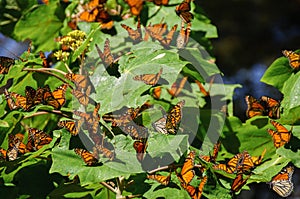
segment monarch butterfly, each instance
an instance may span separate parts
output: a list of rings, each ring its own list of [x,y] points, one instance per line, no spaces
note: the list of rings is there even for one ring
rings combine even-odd
[[[190,23],[193,18],[194,18],[193,14],[189,12],[191,9],[190,4],[191,0],[184,0],[184,1],[177,6],[176,5],[175,11],[177,15],[181,18],[183,22],[188,23]]]
[[[163,40],[160,41],[159,39],[159,41],[162,45],[166,47],[170,46],[171,43],[173,39],[173,36],[175,32],[177,29],[178,25],[176,24],[175,24],[168,33],[163,39]]]
[[[261,99],[261,100],[265,102],[266,104],[268,115],[270,118],[275,119],[279,119],[280,117],[280,102],[272,98],[266,96],[262,96]]]
[[[158,87],[153,88],[152,92],[152,96],[156,99],[159,99],[161,94],[162,89],[161,86],[156,86]]]
[[[185,188],[186,188],[193,178],[195,174],[195,171],[193,169],[194,167],[195,151],[191,151],[188,155],[181,170],[180,175],[177,175],[178,178],[180,182],[182,187]]]
[[[84,149],[75,148],[74,150],[76,154],[81,156],[81,157],[88,166],[92,166],[97,164],[98,163],[98,159],[94,157],[94,155],[88,151]]]
[[[248,175],[244,180],[243,177],[243,173],[238,173],[231,186],[231,192],[237,192],[245,185],[247,181],[250,177],[250,175]]]
[[[65,104],[66,100],[65,95],[66,89],[67,89],[69,85],[67,84],[62,84],[62,85],[58,87],[52,92],[47,84],[44,88],[43,100],[44,104],[49,105],[55,108],[55,109],[59,109]]]
[[[169,0],[149,0],[147,1],[152,2],[156,5],[159,6],[164,5],[168,5]]]
[[[245,97],[245,99],[247,103],[248,108],[247,109],[246,114],[248,118],[251,118],[255,116],[261,116],[266,115],[266,111],[265,106],[266,108],[265,102],[262,102],[256,99],[250,95],[249,95]]]
[[[90,0],[88,3],[82,6],[84,10],[84,11],[80,13],[79,19],[83,21],[91,22],[95,22],[96,21],[98,16],[102,9],[103,11],[104,9],[104,5],[102,4],[106,2],[104,1],[94,0]]]
[[[222,164],[214,165],[214,169],[223,170],[228,173],[233,173],[237,171],[238,170],[243,169],[243,167],[245,160],[248,161],[251,159],[250,155],[245,151],[242,153],[237,154],[226,163],[228,164]],[[252,162],[251,162],[247,164],[249,169],[249,165],[254,166]]]
[[[171,177],[171,172],[168,176],[164,176],[159,174],[151,174],[147,175],[147,178],[150,179],[155,180],[161,184],[165,186],[166,186],[170,183]]]
[[[0,74],[7,74],[11,66],[15,64],[15,60],[11,58],[2,56],[0,56]]]
[[[300,66],[300,54],[292,51],[284,50],[282,52],[284,56],[288,58],[290,67],[294,70],[299,70]]]
[[[129,108],[119,116],[112,117],[112,122],[112,127],[116,127],[116,126],[120,127],[123,126],[127,126],[135,119],[136,119],[139,114],[140,110],[141,112],[141,107],[136,107],[138,108]],[[108,115],[108,117],[111,117],[111,116]],[[105,119],[108,120],[108,118]]]
[[[127,4],[130,6],[130,10],[133,15],[138,16],[139,16],[143,8],[143,0],[126,0]]]
[[[294,171],[294,167],[292,166],[288,166],[284,168],[283,168],[281,172],[276,175],[272,178],[271,182],[269,182],[270,186],[276,193],[282,197],[286,197],[290,195],[292,192],[294,187],[292,181],[292,175]]]
[[[24,154],[26,151],[26,147],[24,143],[22,143],[23,135],[17,134],[18,135],[9,134],[8,141],[9,145],[7,150],[6,153],[6,158],[10,161],[16,160],[19,155],[20,154]]]
[[[162,67],[159,72],[156,74],[148,74],[138,75],[132,78],[137,81],[142,81],[146,84],[148,85],[152,85],[152,86],[157,84],[163,71]]]
[[[57,125],[59,126],[57,127],[66,128],[71,134],[71,135],[75,136],[78,135],[80,128],[81,125],[83,121],[82,119],[78,120],[74,120],[76,121],[68,120],[59,121]]]
[[[101,51],[97,44],[95,45],[97,50],[98,54],[102,61],[105,66],[111,66],[114,62],[114,58],[112,54],[111,53],[110,47],[110,43],[109,39],[106,39],[105,41],[104,48],[104,52]]]
[[[26,148],[30,151],[36,151],[43,147],[43,146],[48,144],[52,141],[52,137],[44,131],[33,128],[29,128],[28,131],[28,142],[26,146]]]
[[[212,155],[206,156],[201,156],[199,157],[207,162],[215,162],[216,158],[217,158],[218,154],[221,144],[221,143],[222,142],[218,141],[214,144],[213,151]]]
[[[7,90],[6,88],[4,91],[5,98],[10,109],[11,110],[17,109],[18,107],[12,98],[11,95]]]
[[[82,118],[83,118],[84,122],[88,123],[87,124],[87,127],[89,132],[95,134],[97,133],[99,124],[100,116],[98,113],[98,112],[100,108],[100,103],[97,103],[95,106],[94,111],[91,113],[86,113],[78,111],[73,111],[73,114],[78,116]]]
[[[245,97],[245,98],[248,107],[246,113],[247,117],[252,118],[250,117],[259,116],[263,116],[265,115],[270,117],[271,118],[276,119],[280,118],[280,102],[272,98],[266,96],[262,96],[259,101],[253,97],[249,95]]]
[[[36,90],[33,88],[29,86],[26,86],[25,91],[25,97],[17,93],[13,92],[10,93],[10,96],[14,98],[15,98],[15,103],[16,107],[21,107],[23,110],[28,111],[35,105],[40,103],[42,101],[37,101],[36,98]],[[12,103],[11,106],[13,106]]]
[[[242,153],[237,154],[226,163],[228,164],[222,164],[214,165],[213,167],[214,169],[223,170],[228,173],[232,173],[236,172],[240,173],[240,172],[244,173],[249,171],[254,168],[261,163],[262,160],[266,151],[266,149],[265,149],[262,154],[261,156],[255,157],[251,157],[249,153],[247,151],[243,151]]]
[[[176,134],[179,127],[180,121],[181,123],[182,113],[182,107],[184,106],[185,102],[183,99],[182,101],[178,102],[170,111],[167,115],[166,124],[166,129],[169,134]]]
[[[8,149],[6,153],[6,157],[7,156],[9,161],[13,161],[13,160],[17,159],[19,152],[19,147],[21,143],[20,139],[16,138],[15,137],[13,134],[10,134],[9,137],[9,145]]]
[[[284,145],[290,141],[291,136],[292,132],[287,130],[284,126],[277,122],[273,120],[270,120],[271,124],[276,128],[276,131],[271,129],[267,129],[268,133],[272,136],[274,145],[277,149],[278,148]]]
[[[176,43],[177,48],[181,49],[185,47],[187,44],[189,39],[190,33],[191,31],[190,26],[189,24],[186,28],[182,27],[181,28],[181,29],[177,38]]]
[[[92,85],[88,77],[88,76],[77,74],[72,73],[68,73],[64,76],[68,79],[72,81],[75,85],[77,89],[78,90],[85,89],[90,85]]]
[[[107,148],[102,146],[103,145],[96,145],[96,149],[106,157],[110,159],[108,160],[112,160],[116,157],[115,156],[114,152]]]
[[[78,99],[79,103],[85,106],[86,106],[90,103],[94,104],[96,103],[93,99],[92,100],[89,96],[91,92],[91,86],[88,86],[88,87],[85,92],[83,92],[79,90],[72,90],[72,92],[73,96],[74,96]]]
[[[187,192],[188,192],[192,199],[200,199],[202,195],[203,191],[203,189],[206,183],[208,178],[206,177],[208,176],[204,176],[201,181],[197,189],[194,187],[190,185],[189,185],[185,188]]]
[[[120,129],[125,132],[125,133],[129,135],[134,139],[143,139],[148,137],[148,129],[142,126],[136,124],[132,122],[132,123],[125,126],[120,126]]]
[[[127,31],[130,38],[136,43],[137,43],[143,40],[142,37],[141,25],[140,20],[138,20],[137,27],[137,28],[138,29],[134,30],[130,27],[124,24],[121,24],[122,28],[123,28]]]
[[[169,94],[173,97],[177,97],[183,88],[188,78],[187,76],[185,77],[183,77],[179,84],[179,86],[176,82],[172,84],[172,85],[171,89],[169,89],[167,90]]]
[[[159,40],[157,41],[162,41],[163,39],[163,35],[167,30],[167,24],[165,23],[159,23],[161,24],[156,24],[152,25],[150,24],[146,27],[145,28],[146,31],[149,35],[150,36],[154,39]]]
[[[133,144],[133,146],[136,152],[136,156],[139,162],[142,162],[143,158],[144,160],[144,155],[145,155],[148,144],[147,139],[144,139],[140,140],[136,140]]]

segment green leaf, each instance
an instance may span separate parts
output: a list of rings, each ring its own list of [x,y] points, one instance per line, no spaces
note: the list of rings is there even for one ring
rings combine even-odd
[[[95,98],[103,104],[103,111],[105,113],[117,110],[124,106],[133,107],[141,106],[150,96],[148,96],[139,97],[152,86],[151,85],[147,85],[143,82],[134,80],[133,77],[137,75],[148,74],[154,74],[158,73],[160,69],[163,69],[162,75],[158,84],[171,84],[176,81],[177,76],[187,62],[181,61],[177,53],[172,51],[161,49],[162,47],[158,44],[151,42],[143,42],[132,47],[132,54],[122,56],[119,62],[119,71],[121,74],[120,78],[111,77],[103,70],[103,66],[98,66],[91,79],[97,91]]]
[[[284,84],[282,90],[282,92],[284,96],[283,100],[281,103],[283,113],[281,116],[280,122],[284,123],[285,124],[293,124],[300,120],[300,116],[299,116],[298,112],[300,109],[300,104],[299,99],[300,93],[299,89],[300,85],[300,73],[295,73],[297,74],[291,74]]]
[[[62,22],[57,15],[57,13],[61,13],[65,12],[61,8],[59,3],[50,1],[49,5],[41,5],[33,11],[25,14],[18,22],[15,27],[14,34],[17,40],[24,40],[29,38],[37,47],[36,51],[50,51],[54,49],[57,45],[54,40],[55,38],[59,36],[59,32],[62,27]]]
[[[280,57],[273,62],[266,71],[261,79],[261,81],[265,83],[273,86],[281,91],[282,91],[284,84],[289,78],[291,76],[292,70],[286,57]]]

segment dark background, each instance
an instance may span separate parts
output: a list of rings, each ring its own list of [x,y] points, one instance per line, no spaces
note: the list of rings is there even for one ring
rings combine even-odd
[[[275,89],[260,82],[259,81],[268,66],[278,57],[283,56],[281,51],[285,49],[290,50],[295,50],[300,48],[300,0],[277,1],[273,0],[226,0],[228,1],[217,0],[213,1],[195,0],[195,3],[200,5],[208,17],[217,28],[219,37],[212,40],[214,57],[216,57],[216,63],[220,69],[224,74],[224,83],[238,83],[243,85],[243,89],[237,89],[234,98],[234,114],[245,121],[245,116],[246,104],[244,98],[245,94],[250,94],[257,98],[264,95],[280,100],[282,99],[282,95]]]

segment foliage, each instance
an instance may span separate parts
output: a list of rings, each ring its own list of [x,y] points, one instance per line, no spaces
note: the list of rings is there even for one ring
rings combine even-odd
[[[121,17],[129,13],[129,6],[123,2],[108,1],[106,6],[112,10],[122,7],[123,11],[114,18],[114,27],[110,30],[99,28],[99,23],[78,22],[77,27],[86,33],[85,41],[76,49],[68,50],[69,56],[63,61],[57,61],[49,70],[44,68],[42,64],[44,60],[35,54],[40,51],[56,52],[63,49],[55,39],[65,35],[72,30],[68,25],[80,1],[50,1],[46,5],[27,0],[26,4],[21,1],[8,1],[0,6],[1,32],[18,40],[30,39],[34,47],[32,53],[25,52],[6,75],[1,75],[1,90],[7,89],[25,96],[25,86],[36,88],[49,85],[52,91],[64,82],[76,87],[63,75],[70,72],[69,68],[76,74],[82,73],[82,69],[86,70],[96,92],[89,96],[101,105],[99,112],[101,116],[118,114],[123,108],[138,108],[150,102],[151,107],[141,112],[138,123],[148,129],[148,133],[146,154],[143,161],[139,161],[133,146],[136,140],[121,132],[103,117],[99,119],[100,125],[98,133],[105,137],[105,141],[112,147],[116,157],[112,161],[105,157],[100,158],[100,163],[94,166],[87,166],[75,152],[73,148],[85,148],[92,139],[87,129],[82,129],[78,136],[73,136],[66,130],[57,128],[57,122],[66,118],[71,118],[75,110],[83,110],[69,88],[66,93],[66,104],[59,111],[48,105],[40,104],[26,112],[22,110],[9,110],[4,95],[2,95],[0,113],[0,146],[5,149],[9,148],[8,134],[24,134],[23,142],[27,143],[29,138],[28,127],[42,129],[53,137],[51,143],[34,152],[29,152],[12,161],[0,161],[1,196],[6,198],[27,197],[39,198],[43,197],[88,198],[135,197],[156,198],[161,197],[170,198],[174,195],[178,198],[189,198],[188,194],[180,185],[180,181],[175,173],[183,164],[188,150],[196,150],[195,164],[206,168],[204,174],[195,168],[197,176],[209,175],[203,195],[208,198],[231,198],[230,187],[235,175],[213,169],[213,164],[202,160],[198,155],[208,155],[218,138],[222,144],[216,162],[225,162],[236,154],[247,150],[251,156],[260,156],[265,148],[266,153],[261,164],[254,169],[247,185],[254,182],[267,182],[291,161],[296,167],[300,166],[298,151],[300,135],[299,119],[299,73],[290,68],[287,58],[278,58],[268,69],[263,77],[262,81],[275,87],[285,95],[281,103],[282,114],[279,122],[289,129],[293,128],[292,138],[286,146],[276,149],[273,145],[272,137],[267,133],[267,128],[273,128],[267,116],[260,116],[248,119],[244,124],[233,115],[232,99],[235,89],[241,85],[223,85],[220,77],[221,73],[213,59],[206,51],[212,48],[208,40],[217,36],[216,29],[202,13],[197,12],[192,23],[192,38],[201,44],[191,40],[185,49],[179,49],[172,45],[165,49],[159,42],[143,41],[135,45],[120,24],[125,24],[135,29],[134,17],[127,19]],[[157,6],[150,2],[145,2],[141,19],[142,24],[158,24],[163,18],[169,27],[180,23],[180,18],[175,15],[174,8],[181,0],[170,0],[169,6]],[[162,117],[161,108],[167,111],[181,100],[185,101],[180,128],[176,135],[167,135],[156,132],[151,123]],[[111,66],[107,67],[99,57],[95,44],[102,48],[107,37],[110,41],[111,52],[115,55],[118,75],[109,71]],[[135,76],[142,74],[156,74],[162,67],[163,71],[158,84],[163,89],[160,98],[155,98],[152,93],[155,86],[148,85],[141,81],[134,80]],[[165,175],[172,169],[170,186],[164,186],[155,181],[147,179],[146,173],[163,167],[158,173]],[[184,87],[178,96],[171,96],[168,91],[175,82],[179,82],[183,76],[188,77],[189,84]],[[195,80],[201,82],[207,92],[201,90]],[[200,180],[195,178],[191,183],[195,187],[199,184]],[[92,111],[95,107],[90,104],[84,111]],[[228,113],[220,111],[223,107],[228,107]],[[12,86],[6,86],[7,81],[13,81]],[[192,6],[192,10],[202,10]]]

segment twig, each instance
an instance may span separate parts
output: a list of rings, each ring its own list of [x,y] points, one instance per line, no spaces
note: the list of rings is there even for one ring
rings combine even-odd
[[[56,110],[49,111],[45,110],[38,112],[31,114],[33,115],[26,116],[22,119],[25,119],[33,117],[40,115],[42,115],[52,113],[63,116],[64,117],[70,118],[69,116],[65,114],[60,111]]]
[[[111,186],[105,182],[100,182],[100,184],[101,184],[108,189],[113,192],[116,193],[116,190]]]
[[[26,71],[39,72],[51,75],[55,77],[65,83],[69,84],[69,86],[72,90],[73,88],[66,80],[55,74],[48,71],[54,71],[60,73],[64,75],[66,75],[66,73],[60,70],[58,70],[54,68],[44,68],[34,69],[28,68],[24,68],[23,71]]]

